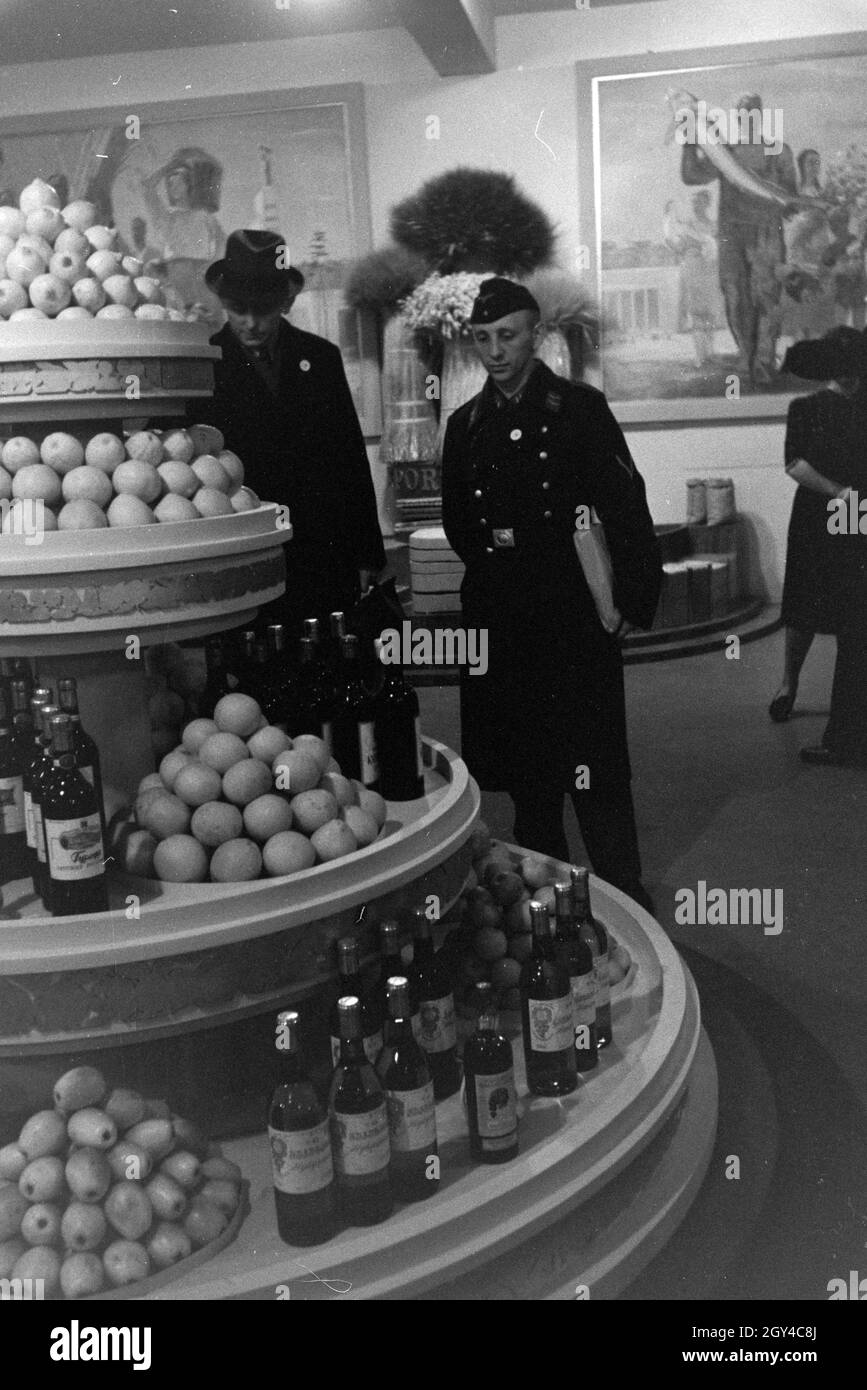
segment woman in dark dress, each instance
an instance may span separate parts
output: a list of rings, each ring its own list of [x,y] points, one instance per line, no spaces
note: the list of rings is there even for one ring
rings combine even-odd
[[[832,330],[818,343],[796,345],[788,354],[783,369],[812,379],[828,380],[828,386],[808,396],[796,398],[789,407],[785,445],[786,472],[798,484],[790,520],[781,615],[786,630],[783,680],[770,705],[769,714],[776,723],[788,720],[794,707],[800,673],[815,634],[837,634],[841,609],[839,541],[828,532],[828,502],[859,482],[858,453],[865,448],[858,396],[865,367],[865,341],[862,333],[842,325]]]

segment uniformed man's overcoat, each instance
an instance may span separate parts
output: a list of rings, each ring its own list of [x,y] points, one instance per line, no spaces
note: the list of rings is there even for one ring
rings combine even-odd
[[[224,433],[226,446],[237,453],[245,466],[245,479],[263,500],[289,506],[293,535],[287,552],[287,608],[294,606],[306,616],[348,606],[357,599],[359,569],[380,570],[386,563],[369,463],[338,347],[281,320],[278,341],[279,388],[273,392],[227,324],[210,341],[222,349],[222,360],[215,365],[214,399],[188,402],[188,421],[212,423]]]
[[[465,626],[487,629],[489,669],[485,676],[461,671],[462,755],[480,784],[489,790],[508,789],[527,777],[557,778],[566,792],[575,784],[575,768],[587,765],[594,791],[623,786],[630,777],[620,645],[603,629],[574,546],[577,509],[594,507],[604,527],[613,569],[615,602],[624,619],[641,628],[651,625],[662,583],[659,550],[646,500],[645,487],[603,394],[591,387],[566,381],[537,361],[518,402],[508,401],[489,378],[479,395],[456,411],[448,423],[443,454],[443,523],[450,544],[467,566],[461,593]]]

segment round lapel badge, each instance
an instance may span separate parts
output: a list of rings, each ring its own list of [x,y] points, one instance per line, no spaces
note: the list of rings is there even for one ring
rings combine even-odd
[[[300,370],[304,372],[309,372],[311,364],[308,359],[301,359],[299,364]]]
[[[522,430],[516,428],[511,431],[510,436],[510,440],[515,441],[522,439]]]

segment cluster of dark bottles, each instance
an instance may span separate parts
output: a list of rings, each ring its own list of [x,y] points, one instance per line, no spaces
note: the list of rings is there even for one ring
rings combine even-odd
[[[34,685],[31,676],[20,668],[0,681],[0,884],[30,878],[36,896],[53,916],[88,914],[109,910],[105,868],[105,826],[99,753],[94,741],[82,726],[75,678],[65,677],[58,681],[57,702],[49,684]]]
[[[220,698],[239,689],[257,699],[270,723],[285,729],[291,737],[310,732],[322,738],[344,773],[392,801],[410,801],[424,796],[424,764],[418,698],[399,665],[382,665],[380,644],[365,644],[347,629],[345,613],[332,612],[326,633],[317,618],[306,619],[301,640],[291,640],[283,624],[271,624],[263,637],[252,629],[227,637],[209,638],[205,646],[207,681],[199,703],[199,715],[209,718]]]

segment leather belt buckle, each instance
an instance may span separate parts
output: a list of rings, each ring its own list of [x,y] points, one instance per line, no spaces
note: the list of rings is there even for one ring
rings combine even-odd
[[[492,534],[494,547],[499,549],[515,547],[514,531],[511,527],[509,528],[494,528]]]

